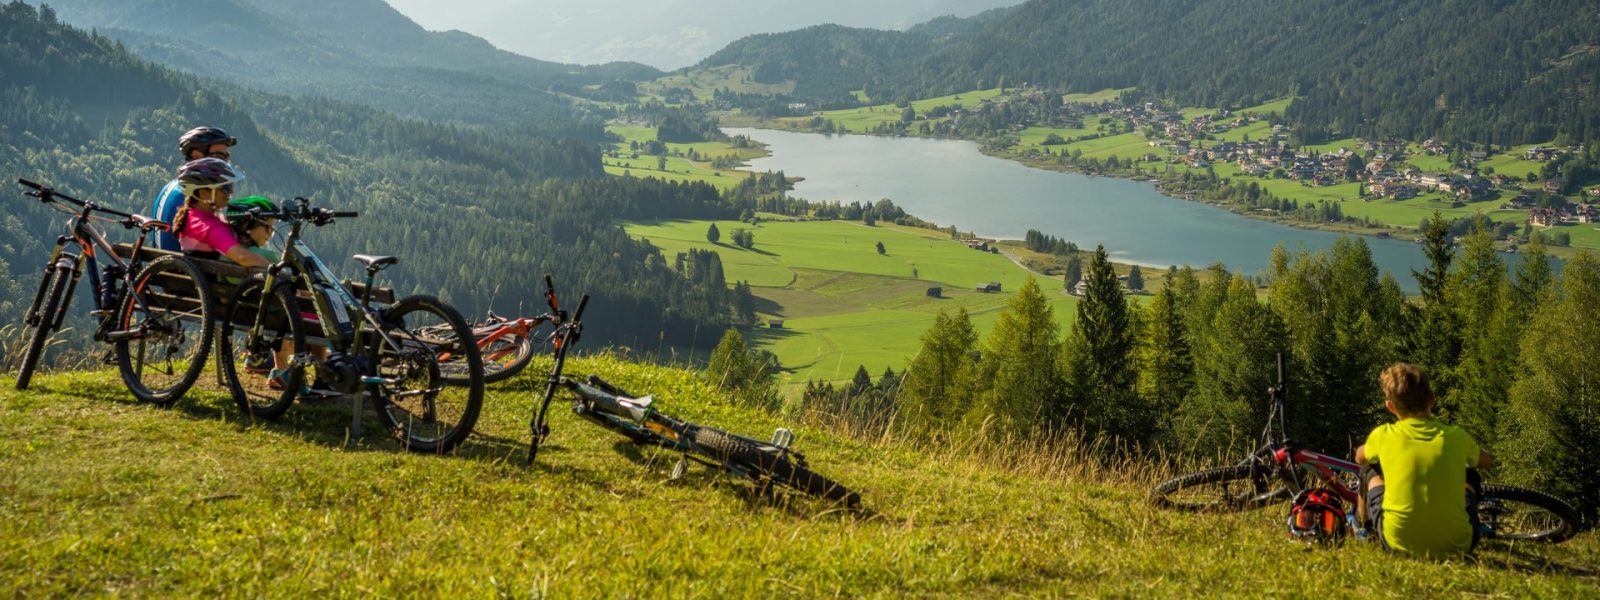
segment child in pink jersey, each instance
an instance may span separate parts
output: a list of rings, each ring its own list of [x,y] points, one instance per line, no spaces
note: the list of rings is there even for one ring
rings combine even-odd
[[[226,206],[233,190],[234,183],[244,178],[227,162],[214,158],[202,158],[185,164],[179,169],[177,178],[184,192],[184,204],[174,217],[173,232],[179,239],[180,246],[186,254],[209,258],[225,257],[241,266],[263,268],[270,265],[266,259],[241,245],[226,222],[216,212]]]

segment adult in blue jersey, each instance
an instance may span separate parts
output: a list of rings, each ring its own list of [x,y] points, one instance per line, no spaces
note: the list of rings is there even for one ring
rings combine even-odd
[[[199,126],[185,133],[179,138],[179,148],[185,162],[206,158],[215,158],[227,161],[231,155],[229,149],[238,142],[223,130],[207,126]],[[163,187],[156,196],[148,215],[163,222],[172,223],[178,210],[184,203],[184,195],[180,181],[176,178]],[[148,243],[163,250],[181,251],[178,238],[169,232],[157,231],[152,233],[153,237]]]

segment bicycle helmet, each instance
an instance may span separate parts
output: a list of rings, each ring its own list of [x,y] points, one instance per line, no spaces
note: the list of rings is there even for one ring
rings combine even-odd
[[[1290,540],[1310,544],[1338,544],[1344,540],[1346,521],[1346,510],[1340,498],[1330,490],[1322,488],[1314,488],[1303,491],[1296,496],[1291,504],[1287,522]]]
[[[185,197],[194,196],[199,189],[216,188],[227,188],[230,192],[233,184],[244,179],[243,175],[236,170],[230,163],[216,158],[202,158],[185,163],[177,170],[177,179]]]
[[[215,144],[224,144],[230,147],[236,145],[237,140],[220,129],[207,126],[201,126],[190,130],[179,137],[179,149],[183,156],[187,157],[190,151],[198,149],[204,150]]]
[[[249,231],[258,225],[266,223],[278,210],[275,204],[269,199],[263,196],[256,195],[233,200],[222,210],[222,217],[239,240],[244,243],[251,239]]]

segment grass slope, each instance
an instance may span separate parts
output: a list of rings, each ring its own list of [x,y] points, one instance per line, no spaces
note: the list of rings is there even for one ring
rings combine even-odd
[[[600,357],[571,362],[571,374],[595,372],[635,390],[653,392],[661,410],[750,434],[792,425],[813,467],[860,490],[869,510],[855,514],[805,499],[764,500],[745,484],[695,466],[683,479],[667,480],[674,456],[634,448],[556,408],[549,443],[535,466],[522,463],[540,364],[492,391],[477,432],[456,456],[413,456],[385,439],[368,437],[344,447],[346,407],[297,405],[280,423],[244,424],[226,398],[201,391],[171,411],[133,403],[111,372],[46,374],[25,394],[0,381],[0,497],[8,522],[0,536],[0,594],[15,597],[77,596],[734,597],[1097,595],[1134,596],[1310,596],[1328,593],[1393,596],[1585,597],[1594,594],[1600,542],[1592,532],[1556,547],[1489,545],[1472,561],[1435,562],[1393,557],[1365,544],[1311,551],[1284,542],[1282,506],[1238,515],[1207,516],[1158,511],[1142,503],[1152,475],[1138,469],[1105,472],[1060,454],[1000,457],[984,446],[925,451],[896,442],[864,443],[728,405],[685,372]]]
[[[756,345],[777,353],[789,383],[813,379],[848,379],[860,364],[876,376],[886,368],[902,369],[919,347],[921,334],[931,326],[938,311],[966,307],[981,332],[987,332],[1007,299],[1030,275],[1003,256],[971,250],[936,231],[890,226],[869,227],[853,221],[763,222],[756,226],[732,221],[715,222],[726,241],[737,228],[751,229],[755,236],[755,248],[749,251],[724,242],[714,245],[704,239],[711,221],[679,221],[627,224],[630,235],[648,239],[670,256],[694,248],[716,250],[722,259],[726,281],[748,281],[759,300],[758,311],[767,318],[784,319],[782,330],[759,329],[748,334]],[[1040,282],[1053,302],[1058,320],[1065,326],[1075,315],[1075,300],[1059,293],[1060,279],[1047,279]],[[1000,281],[1004,293],[976,293],[976,283]],[[942,287],[942,298],[928,298],[925,291],[931,286]],[[882,241],[887,253],[879,256],[874,246]]]
[[[736,148],[729,143],[717,141],[666,144],[669,154],[676,153],[683,156],[667,156],[664,168],[657,156],[633,153],[631,143],[641,144],[657,139],[657,127],[623,124],[609,124],[606,131],[622,136],[622,141],[613,145],[610,153],[602,155],[603,168],[610,175],[653,178],[676,182],[704,182],[728,191],[749,174],[735,169],[716,169],[710,162],[719,157],[730,156],[743,161],[767,154],[762,148]],[[691,149],[699,159],[693,161],[687,157]]]

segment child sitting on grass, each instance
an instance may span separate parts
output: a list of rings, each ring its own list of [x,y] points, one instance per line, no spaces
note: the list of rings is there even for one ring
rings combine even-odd
[[[1447,556],[1471,551],[1476,541],[1476,480],[1475,470],[1488,467],[1494,459],[1463,429],[1440,422],[1432,415],[1435,399],[1425,374],[1412,364],[1395,363],[1379,376],[1387,410],[1399,420],[1375,428],[1355,454],[1356,463],[1367,465],[1360,474],[1366,488],[1359,509],[1369,517],[1364,521],[1376,534],[1385,549],[1429,557]]]

